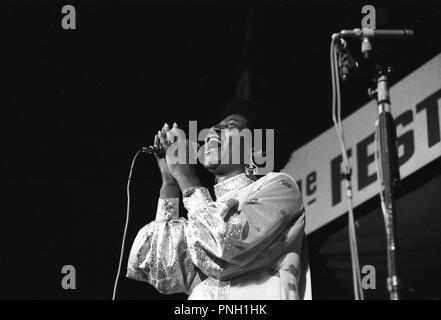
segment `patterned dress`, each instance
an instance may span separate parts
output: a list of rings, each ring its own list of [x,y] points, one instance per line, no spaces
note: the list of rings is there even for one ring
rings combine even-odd
[[[148,282],[160,292],[166,294],[181,292],[189,294],[189,300],[242,300],[265,299],[288,300],[311,299],[311,292],[304,230],[305,224],[305,213],[299,188],[291,176],[284,173],[270,173],[256,181],[249,180],[245,174],[239,174],[214,186],[217,201],[213,201],[207,189],[198,187],[190,196],[183,199],[188,219],[179,216],[179,198],[167,199],[159,199],[156,219],[142,228],[139,232],[132,246],[128,262],[127,277]]]

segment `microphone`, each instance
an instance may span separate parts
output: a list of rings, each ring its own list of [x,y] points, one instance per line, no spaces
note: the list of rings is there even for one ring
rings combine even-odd
[[[358,64],[351,54],[347,45],[346,41],[340,37],[336,37],[336,41],[335,44],[338,52],[340,53],[339,58],[339,64],[340,76],[342,80],[343,81],[347,81],[349,79],[350,75],[352,72],[352,70],[357,70],[358,68]]]
[[[365,59],[370,60],[371,56],[372,46],[370,39],[382,39],[401,40],[405,40],[413,38],[414,34],[413,30],[406,29],[396,30],[364,28],[358,28],[351,30],[341,30],[339,34],[335,34],[342,38],[360,38],[362,42],[361,43],[361,50],[363,55]]]
[[[341,30],[339,35],[344,38],[366,38],[389,39],[409,39],[413,38],[414,34],[414,30],[405,29],[397,30],[387,29],[357,28],[352,30]]]
[[[154,146],[142,147],[141,150],[142,152],[150,154],[154,154],[160,158],[164,158],[165,156],[165,151],[163,147],[159,147],[155,145]]]

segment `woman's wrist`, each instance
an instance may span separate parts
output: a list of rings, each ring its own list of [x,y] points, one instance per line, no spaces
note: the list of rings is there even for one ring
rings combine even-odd
[[[181,172],[175,176],[175,178],[182,192],[188,188],[201,186],[201,184],[198,178],[194,172],[195,171],[189,170],[191,171],[185,171]]]
[[[175,178],[169,177],[162,177],[162,185],[165,186],[177,186],[178,184],[176,180],[173,179]]]
[[[180,193],[179,185],[174,181],[173,182],[169,182],[163,181],[160,191],[160,197],[161,199],[172,198],[178,198]]]
[[[170,173],[163,173],[161,174],[162,178],[162,184],[165,185],[177,185],[177,181],[174,178]]]

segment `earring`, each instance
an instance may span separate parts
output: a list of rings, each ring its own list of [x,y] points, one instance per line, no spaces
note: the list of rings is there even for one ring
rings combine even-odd
[[[248,178],[252,180],[254,180],[256,175],[257,175],[257,167],[253,161],[253,154],[254,153],[250,152],[250,158],[249,163],[245,165],[245,172]]]

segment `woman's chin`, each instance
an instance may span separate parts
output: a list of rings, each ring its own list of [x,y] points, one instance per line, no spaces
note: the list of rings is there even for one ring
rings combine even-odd
[[[218,163],[214,163],[212,162],[208,161],[204,163],[204,165],[205,169],[213,173],[215,173],[219,167],[220,164],[217,162]]]

